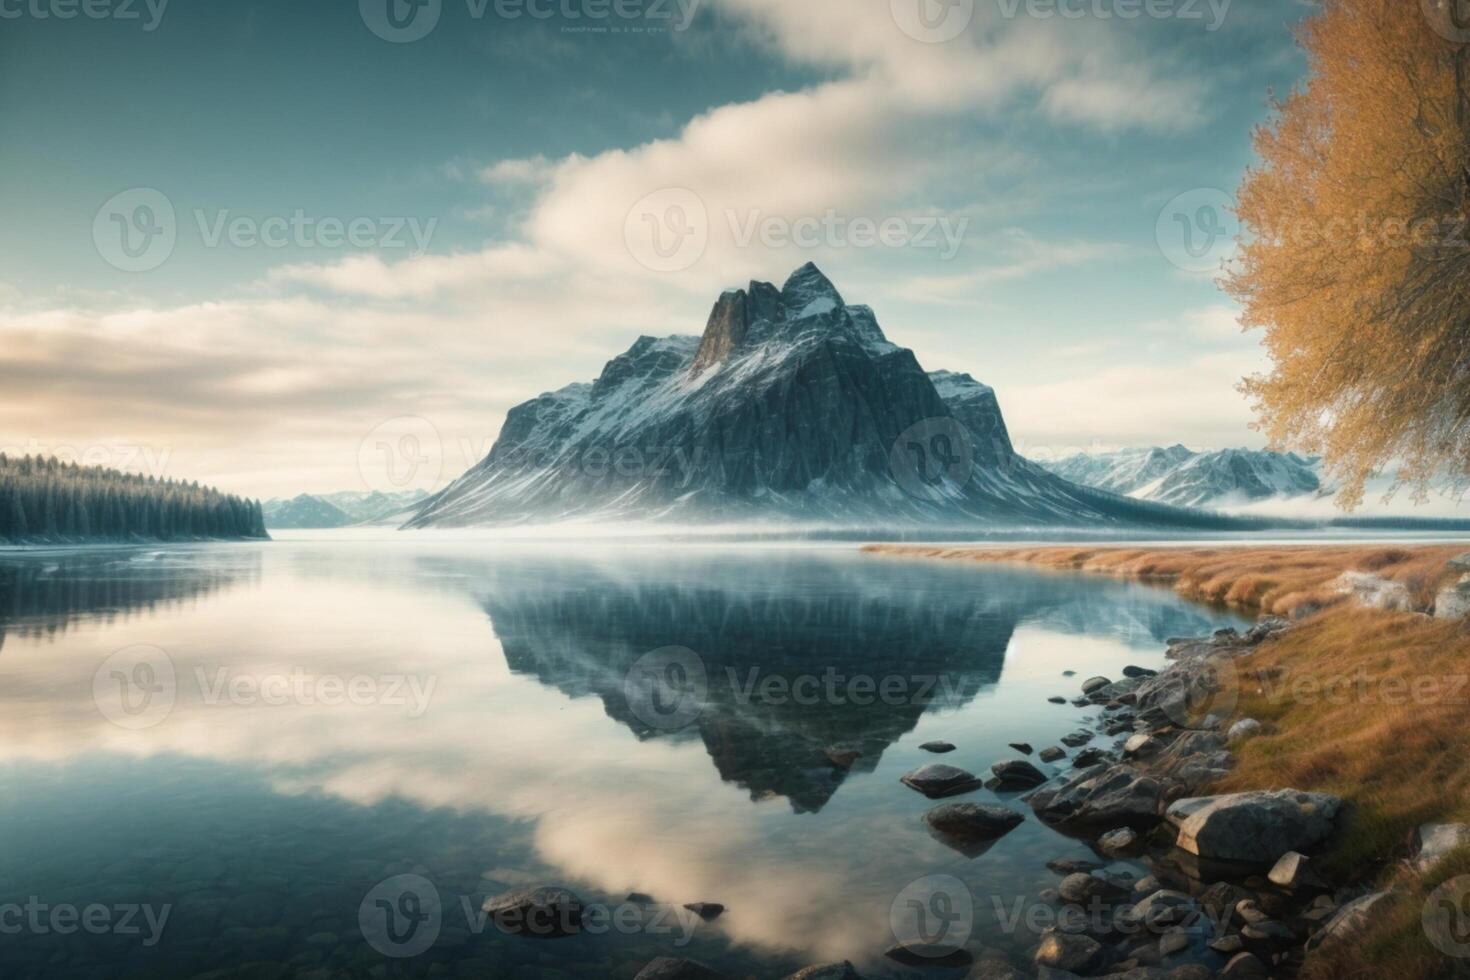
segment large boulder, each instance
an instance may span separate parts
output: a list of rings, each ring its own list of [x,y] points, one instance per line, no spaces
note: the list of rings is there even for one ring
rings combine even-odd
[[[941,798],[956,795],[974,790],[981,786],[981,780],[970,772],[953,766],[937,763],[929,763],[904,775],[900,778],[904,784],[930,798]]]
[[[1351,941],[1372,925],[1394,899],[1394,893],[1390,891],[1380,891],[1363,896],[1342,906],[1323,928],[1310,939],[1307,945],[1309,950],[1326,949]]]
[[[1101,765],[1081,771],[1060,786],[1044,788],[1032,795],[1029,801],[1037,814],[1049,822],[1081,830],[1102,831],[1123,827],[1146,831],[1157,823],[1164,796],[1164,786],[1158,779],[1144,774],[1131,765],[1120,764],[1109,767]]]
[[[1434,617],[1442,619],[1462,619],[1470,614],[1470,575],[1462,575],[1458,581],[1442,588],[1436,595],[1434,610]]]
[[[1342,802],[1335,796],[1291,790],[1258,791],[1176,801],[1169,809],[1185,811],[1188,815],[1178,820],[1179,831],[1176,843],[1181,850],[1205,860],[1226,862],[1268,871],[1285,852],[1309,850],[1324,842],[1333,831]]]
[[[1412,597],[1407,586],[1403,583],[1387,579],[1371,573],[1354,571],[1342,573],[1332,584],[1338,593],[1349,595],[1364,607],[1394,611],[1411,611],[1413,607]]]
[[[1414,833],[1414,857],[1412,863],[1415,869],[1422,874],[1430,871],[1451,852],[1461,847],[1470,846],[1470,825],[1454,823],[1450,824],[1423,824]]]

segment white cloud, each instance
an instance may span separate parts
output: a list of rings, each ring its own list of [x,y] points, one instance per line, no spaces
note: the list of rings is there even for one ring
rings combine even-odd
[[[1264,445],[1262,439],[1250,432],[1251,413],[1248,404],[1235,388],[1242,377],[1265,368],[1265,353],[1213,353],[1175,362],[1149,361],[1078,373],[1034,384],[1008,384],[997,378],[995,385],[1017,448],[1023,453],[1058,457],[1074,452],[1095,452],[1102,448],[1180,442],[1198,449]]]
[[[545,179],[552,164],[545,156],[539,154],[532,157],[515,159],[506,159],[480,169],[477,175],[482,182],[493,185],[515,185],[535,183]]]

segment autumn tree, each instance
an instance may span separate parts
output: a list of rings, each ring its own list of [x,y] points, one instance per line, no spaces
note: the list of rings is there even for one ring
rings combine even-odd
[[[1248,173],[1239,192],[1239,213],[1247,234],[1223,285],[1243,306],[1245,327],[1262,329],[1274,370],[1243,383],[1272,444],[1323,453],[1329,471],[1343,481],[1343,506],[1360,504],[1366,479],[1388,465],[1398,466],[1395,486],[1408,485],[1421,495],[1443,475],[1463,489],[1470,474],[1470,124],[1470,22],[1463,0],[1324,0],[1321,11],[1299,29],[1310,68],[1306,82],[1278,104],[1274,122],[1255,133],[1260,164]]]

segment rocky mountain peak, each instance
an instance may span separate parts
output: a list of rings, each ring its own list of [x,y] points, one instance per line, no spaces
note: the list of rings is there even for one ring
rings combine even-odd
[[[690,377],[697,377],[710,367],[721,362],[745,342],[750,322],[748,296],[745,290],[730,290],[722,294],[713,307],[697,352],[690,368]]]
[[[845,304],[838,290],[813,262],[808,262],[793,272],[788,278],[781,291],[781,300],[789,318],[798,319],[842,308]]]
[[[890,348],[869,307],[847,306],[836,288],[815,264],[808,262],[793,272],[779,290],[770,282],[751,281],[747,289],[731,289],[722,294],[712,308],[696,355],[689,368],[689,377],[696,378],[743,348],[773,339],[793,340],[800,335],[836,329],[850,329],[866,346]]]

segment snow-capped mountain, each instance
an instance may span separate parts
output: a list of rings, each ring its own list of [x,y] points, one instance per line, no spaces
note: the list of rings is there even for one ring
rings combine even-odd
[[[423,489],[391,493],[372,491],[345,491],[326,494],[302,494],[290,499],[273,498],[262,505],[267,528],[288,529],[322,529],[364,524],[398,526],[411,515],[412,508],[428,495]]]
[[[869,307],[848,304],[816,266],[807,263],[780,288],[764,281],[724,293],[715,303],[702,336],[643,337],[608,363],[595,382],[569,385],[511,409],[489,456],[423,504],[408,526],[467,526],[618,517],[702,522],[777,519],[821,524],[1036,525],[1090,526],[1130,523],[1199,526],[1211,518],[1075,485],[1015,454],[994,392],[967,375],[924,371],[911,351],[888,342]]]
[[[1196,453],[1179,444],[1169,448],[1151,447],[1096,454],[1079,454],[1045,465],[1051,472],[1072,481],[1140,498],[1186,507],[1213,507],[1235,505],[1272,498],[1316,495],[1323,490],[1317,459],[1292,454],[1236,449]]]
[[[268,500],[262,506],[265,526],[269,529],[316,529],[344,527],[353,523],[353,519],[342,510],[319,497],[303,493],[293,498]]]

